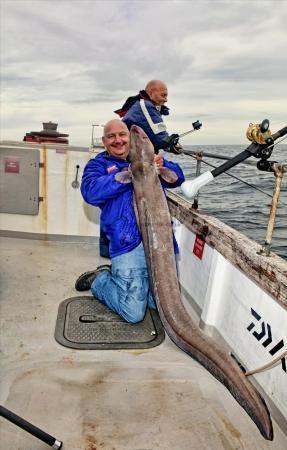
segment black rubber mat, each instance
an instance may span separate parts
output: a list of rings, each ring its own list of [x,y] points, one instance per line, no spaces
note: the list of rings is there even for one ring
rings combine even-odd
[[[81,296],[67,299],[62,302],[59,307],[55,333],[55,339],[64,346],[77,349],[111,349],[150,348],[159,345],[164,339],[164,330],[157,312],[153,310],[147,310],[146,316],[142,322],[135,324],[128,323],[91,296]]]

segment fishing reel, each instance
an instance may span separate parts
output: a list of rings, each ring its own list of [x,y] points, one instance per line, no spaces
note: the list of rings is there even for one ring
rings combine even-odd
[[[263,160],[258,162],[258,168],[266,166],[266,161],[271,155],[273,150],[273,146],[274,140],[273,140],[271,132],[269,128],[269,119],[264,119],[261,124],[256,124],[250,123],[246,133],[247,138],[252,142],[251,146],[249,148],[250,153],[257,158],[261,158],[259,159]],[[265,169],[260,168],[261,171]]]
[[[182,153],[180,151],[176,151],[176,147],[179,143],[179,135],[177,134],[173,134],[163,140],[166,142],[167,146],[167,147],[163,149],[167,152],[178,154]]]
[[[246,133],[247,138],[254,144],[254,149],[251,150],[254,157],[260,158],[257,164],[258,170],[269,172],[273,172],[273,166],[276,161],[270,161],[267,159],[271,156],[273,149],[273,145],[274,141],[272,137],[271,132],[269,128],[269,119],[264,119],[261,124],[254,124],[250,123]]]
[[[246,132],[247,139],[251,141],[251,142],[263,145],[266,144],[270,144],[272,143],[271,132],[269,128],[269,121],[268,119],[264,119],[261,124],[256,124],[250,123],[248,128]]]

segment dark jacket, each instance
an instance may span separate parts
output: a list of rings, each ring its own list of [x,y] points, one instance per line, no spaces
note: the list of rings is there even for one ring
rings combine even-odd
[[[88,203],[98,207],[102,210],[101,219],[101,229],[106,235],[110,242],[110,256],[113,257],[126,253],[137,247],[141,241],[141,235],[137,223],[133,206],[133,183],[121,183],[115,180],[115,174],[122,170],[127,170],[130,162],[111,156],[106,151],[99,154],[88,162],[84,169],[81,186],[81,190],[84,200]],[[171,188],[181,185],[184,180],[184,175],[179,165],[170,161],[164,160],[164,166],[173,170],[178,176],[177,182],[173,184],[168,183],[161,179],[162,186]]]

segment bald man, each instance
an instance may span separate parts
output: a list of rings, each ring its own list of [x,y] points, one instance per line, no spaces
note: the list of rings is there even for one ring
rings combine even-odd
[[[83,273],[77,280],[75,286],[76,290],[83,291],[91,289],[93,295],[105,305],[118,314],[128,322],[135,323],[143,320],[147,306],[155,309],[155,303],[149,288],[148,274],[141,235],[137,222],[133,205],[133,183],[122,183],[116,179],[115,175],[121,171],[126,171],[129,166],[129,131],[125,123],[117,119],[108,122],[104,128],[103,142],[106,149],[88,162],[84,169],[81,186],[81,191],[84,199],[87,203],[101,208],[101,228],[106,235],[110,243],[109,249],[112,262],[112,266],[106,265],[100,266],[95,270]],[[160,178],[163,187],[178,187],[184,180],[184,175],[178,164],[166,160],[160,155],[155,155],[154,160],[157,165],[166,167],[174,171],[178,177],[177,181],[172,184],[168,183]]]
[[[162,116],[169,114],[169,108],[165,107],[168,97],[168,90],[166,84],[160,80],[152,80],[147,83],[145,90],[140,91],[138,95],[133,97],[129,97],[123,106],[120,110],[115,111],[122,119],[129,129],[130,129],[133,124],[140,126],[145,132],[147,134],[153,145],[156,153],[161,149],[175,153],[180,153],[181,147],[179,144],[175,146],[171,146],[167,141],[169,137]]]

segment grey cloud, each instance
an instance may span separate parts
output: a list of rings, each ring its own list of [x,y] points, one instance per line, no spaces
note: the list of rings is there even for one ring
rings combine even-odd
[[[268,63],[265,58],[255,58],[255,60],[244,61],[240,62],[229,62],[227,67],[214,69],[209,74],[211,78],[217,78],[227,80],[232,80],[240,82],[244,80],[248,80],[251,82],[255,81],[262,80],[270,81],[270,83],[275,82],[279,80],[283,81],[287,79],[287,67],[282,67],[282,60],[274,61],[273,59],[272,63]]]
[[[127,96],[136,94],[151,78],[161,78],[168,84],[171,102],[171,120],[176,113],[178,122],[193,116],[193,110],[210,120],[217,120],[227,114],[240,118],[247,114],[240,103],[249,104],[249,109],[272,109],[271,101],[277,102],[271,113],[279,116],[286,101],[286,34],[287,2],[273,1],[156,1],[100,1],[2,0],[2,57],[1,71],[6,110],[9,111],[9,120],[20,120],[15,105],[20,104],[27,109],[41,99],[42,105],[60,102],[63,109],[67,107],[67,115],[73,105],[89,110],[93,104],[108,104],[108,111],[120,107]],[[263,100],[270,101],[267,108],[261,102],[263,92]],[[27,113],[22,119],[27,120]]]
[[[94,104],[102,102],[110,103],[113,102],[113,103],[116,101],[120,103],[122,102],[122,97],[120,96],[115,97],[115,95],[114,94],[110,95],[104,94],[97,94],[99,95],[95,95],[78,99],[68,101],[69,103],[76,104]]]

